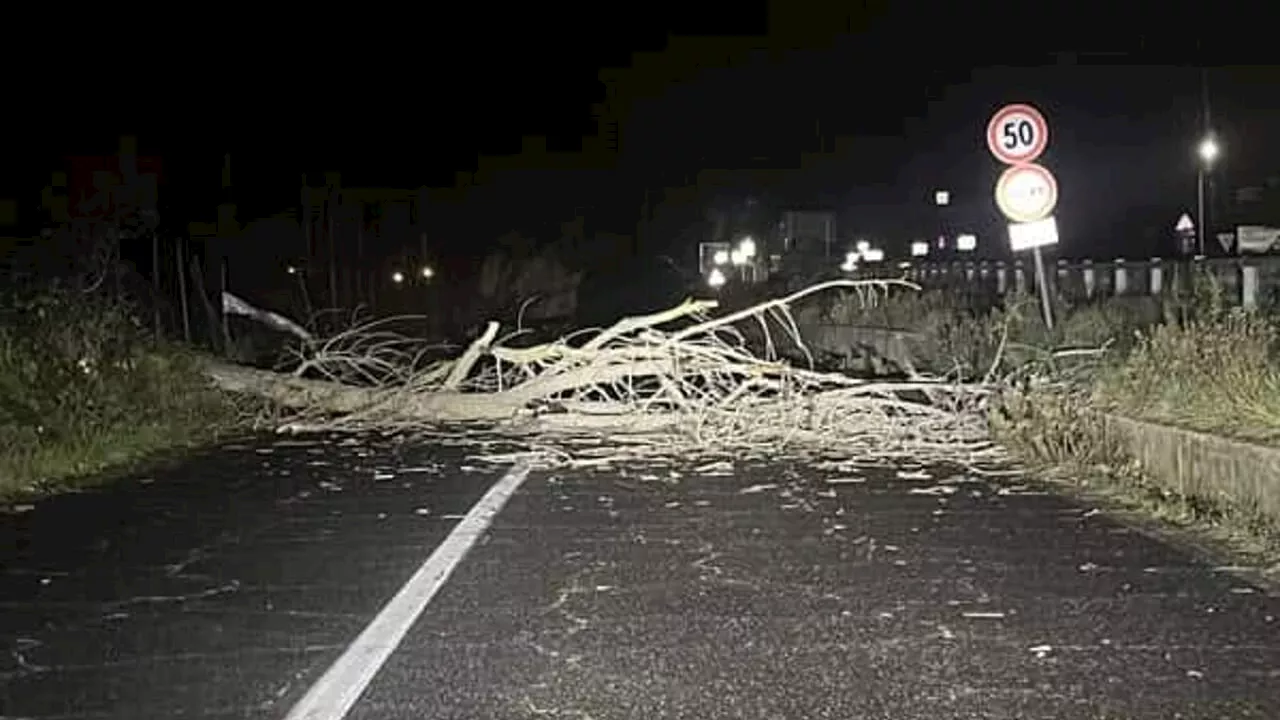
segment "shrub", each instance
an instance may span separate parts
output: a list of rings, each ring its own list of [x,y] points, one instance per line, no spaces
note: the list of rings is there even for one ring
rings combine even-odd
[[[1140,419],[1265,442],[1280,440],[1280,370],[1275,361],[1276,330],[1269,318],[1237,309],[1182,322],[1167,323],[1135,336],[1134,348],[1123,361],[1115,364],[1099,377],[1096,398],[1102,405],[1115,412]]]
[[[0,493],[25,492],[81,476],[164,449],[208,439],[233,426],[237,414],[229,399],[208,386],[189,351],[158,341],[145,329],[126,304],[65,288],[54,287],[35,292],[14,292],[0,310]]]

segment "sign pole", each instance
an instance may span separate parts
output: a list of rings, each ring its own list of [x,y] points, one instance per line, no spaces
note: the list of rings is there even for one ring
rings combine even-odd
[[[1206,224],[1205,221],[1205,174],[1203,168],[1198,171],[1197,194],[1197,244],[1198,250],[1197,254],[1200,256],[1205,256],[1205,247],[1204,236]]]
[[[1054,320],[1043,256],[1041,248],[1037,246],[1033,250],[1034,267],[1036,276],[1036,283],[1040,296],[1042,313],[1046,328],[1051,332],[1054,328]]]

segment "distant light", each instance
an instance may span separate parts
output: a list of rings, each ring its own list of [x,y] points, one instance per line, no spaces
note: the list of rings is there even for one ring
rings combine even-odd
[[[935,197],[935,204],[939,206],[945,206],[949,205],[950,197],[949,191],[943,190],[935,191],[934,199]]]
[[[963,234],[956,237],[956,248],[960,251],[972,251],[976,249],[977,239],[975,235],[971,234]]]
[[[862,254],[868,251],[871,247],[870,242],[865,240],[858,240],[855,246],[858,253]]]
[[[421,276],[425,279],[431,279],[434,275],[434,270],[429,266],[423,266],[421,270]]]
[[[287,267],[287,274],[294,275],[298,273],[298,268],[291,265]]]
[[[946,245],[946,240],[945,236],[939,235],[936,242],[939,249],[945,249]]]
[[[1216,141],[1211,137],[1207,137],[1199,144],[1198,153],[1201,159],[1206,163],[1211,163],[1220,155],[1220,148]]]
[[[742,253],[741,249],[734,249],[730,254],[730,263],[736,266],[745,264],[747,260],[746,256]]]
[[[909,269],[912,267],[912,263],[909,261],[902,261],[897,264],[900,269]]]
[[[753,238],[747,235],[739,244],[739,250],[745,259],[749,259],[755,256],[757,249],[756,244]]]
[[[1183,213],[1178,219],[1174,228],[1175,232],[1182,233],[1189,233],[1195,230],[1195,225],[1189,214]]]
[[[916,241],[911,244],[911,255],[914,257],[923,257],[928,255],[929,249],[929,243],[922,241]]]
[[[708,285],[714,288],[718,288],[724,285],[726,281],[726,278],[723,272],[718,268],[714,268],[709,274],[707,279]]]
[[[399,284],[404,283],[405,277],[403,273],[399,271],[395,271],[392,275],[392,279],[394,283]]]
[[[884,258],[884,250],[877,248],[872,248],[862,253],[862,258],[867,262],[881,262]]]
[[[713,256],[713,263],[717,265],[722,265],[727,264],[730,260],[730,255],[728,251],[722,250],[717,250]]]
[[[860,253],[856,252],[847,252],[844,261],[840,267],[841,270],[847,272],[852,272],[857,269]]]

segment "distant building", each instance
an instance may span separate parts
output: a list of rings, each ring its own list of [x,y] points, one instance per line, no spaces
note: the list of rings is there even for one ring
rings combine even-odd
[[[784,256],[795,254],[828,258],[834,257],[838,249],[834,247],[836,239],[836,216],[835,212],[819,211],[788,211],[783,213],[778,231],[781,251]]]

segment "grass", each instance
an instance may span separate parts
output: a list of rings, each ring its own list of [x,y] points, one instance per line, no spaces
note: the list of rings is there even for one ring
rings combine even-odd
[[[240,414],[232,400],[209,386],[200,372],[193,352],[156,339],[127,304],[57,287],[12,293],[0,307],[0,497],[12,498],[45,494],[91,482],[110,469],[132,465],[164,452],[210,442],[237,429]]]
[[[1280,366],[1277,362],[1275,325],[1272,319],[1252,313],[1226,311],[1217,316],[1158,326],[1137,336],[1135,346],[1122,362],[1114,363],[1099,377],[1094,398],[1102,407],[1129,417],[1272,445],[1280,444]]]

